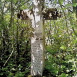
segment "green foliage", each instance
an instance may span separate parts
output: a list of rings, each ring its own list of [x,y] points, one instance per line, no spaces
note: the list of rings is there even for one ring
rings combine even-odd
[[[58,0],[61,5],[63,4],[64,0]]]
[[[17,19],[17,14],[20,9],[27,9],[32,8],[32,2],[29,0],[0,0],[0,77],[31,77],[30,72],[30,67],[31,61],[30,56],[30,37],[32,37],[32,32],[35,30],[31,27],[31,23],[28,21],[23,21],[19,19]],[[74,6],[72,7],[76,7],[77,5],[77,3],[75,2],[71,4],[72,3],[69,3],[62,7],[64,0],[58,0],[60,5],[62,6],[58,9],[61,10],[64,16],[60,18],[58,18],[58,20],[45,21],[44,28],[45,26],[45,43],[46,47],[45,60],[45,65],[44,70],[45,68],[44,75],[46,77],[72,77],[76,75],[77,73],[77,38],[77,20],[76,15],[75,13],[67,12],[65,11],[70,9],[67,8]],[[57,2],[57,0],[54,0],[50,3],[56,4]],[[9,57],[11,53],[12,53],[11,57],[9,59]],[[48,0],[50,1],[52,0]],[[5,9],[7,10],[4,10]],[[13,51],[13,54],[12,52]]]
[[[77,46],[76,48],[77,44],[77,42],[76,38],[77,40],[77,36],[76,33],[77,35],[76,29],[77,31],[77,27],[75,23],[76,23],[76,19],[75,21],[76,17],[73,15],[75,14],[69,13],[68,12],[68,16],[67,14],[68,19],[67,21],[62,18],[56,21],[50,21],[52,22],[48,21],[45,25],[45,29],[46,45],[46,52],[47,50],[46,55],[46,57],[45,68],[48,73],[47,72],[47,76],[60,77],[72,77],[75,75],[76,69],[77,71],[76,65],[77,59],[76,61],[76,56]],[[69,22],[71,23],[68,23]]]
[[[58,77],[67,77],[69,75],[67,75],[64,73],[63,73]]]
[[[15,76],[13,77],[24,77],[24,73],[22,72],[17,72]]]

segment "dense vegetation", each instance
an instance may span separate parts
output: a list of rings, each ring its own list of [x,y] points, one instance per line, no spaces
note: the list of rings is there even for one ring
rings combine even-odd
[[[32,8],[32,1],[30,0],[0,0],[0,77],[30,77],[30,67],[31,57],[30,53],[31,49],[30,42],[30,38],[32,34],[33,29],[32,29],[30,21],[23,21],[19,19],[17,19],[17,13],[18,13],[20,9],[28,9]],[[48,77],[76,77],[77,75],[77,39],[77,11],[75,8],[77,4],[75,2],[71,4],[70,1],[65,5],[62,5],[64,0],[58,0],[59,7],[57,9],[62,12],[62,17],[57,19],[58,20],[53,20],[45,21],[44,25],[45,31],[45,43],[46,47],[45,56],[45,65],[44,69],[43,76]],[[54,7],[55,4],[57,4],[57,0],[49,0],[51,5],[52,3]],[[48,7],[48,3],[46,1],[45,7]],[[74,7],[74,12],[70,9],[73,7]],[[74,1],[76,0],[72,0]]]

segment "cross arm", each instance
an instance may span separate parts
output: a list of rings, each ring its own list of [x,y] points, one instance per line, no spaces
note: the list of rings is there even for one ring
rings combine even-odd
[[[43,19],[46,20],[57,20],[57,17],[61,18],[60,17],[63,15],[59,12],[58,12],[56,8],[47,8],[42,11]],[[23,20],[32,20],[33,18],[33,10],[32,9],[28,10],[30,9],[26,10],[20,10],[20,11],[17,15],[17,17]]]

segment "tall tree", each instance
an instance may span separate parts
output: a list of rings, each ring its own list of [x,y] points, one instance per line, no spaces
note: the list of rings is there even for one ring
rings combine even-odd
[[[73,6],[73,11],[76,12],[76,18],[77,16],[77,6]],[[74,4],[77,3],[77,0],[72,0],[73,5]]]

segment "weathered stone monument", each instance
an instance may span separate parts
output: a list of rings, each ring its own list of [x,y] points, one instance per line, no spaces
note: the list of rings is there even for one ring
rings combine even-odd
[[[45,0],[33,0],[33,9],[29,10],[30,9],[26,10],[20,10],[20,13],[17,14],[17,17],[23,20],[30,20],[32,23],[32,28],[34,29],[33,36],[31,38],[31,75],[33,76],[37,76],[37,77],[39,76],[37,75],[42,76],[44,64],[44,49],[45,51],[44,44],[44,34],[43,21],[46,20],[57,20],[57,17],[61,17],[60,12],[59,14],[56,8],[49,8],[45,9],[41,6],[44,6],[42,5],[44,1]]]

